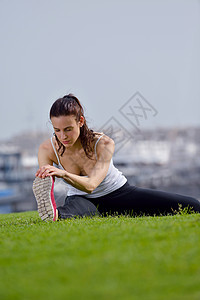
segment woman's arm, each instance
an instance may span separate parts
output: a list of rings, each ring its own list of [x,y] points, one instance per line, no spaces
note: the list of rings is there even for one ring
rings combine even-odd
[[[89,172],[88,177],[85,177],[73,174],[66,171],[66,173],[63,177],[66,181],[75,187],[82,190],[88,192],[86,193],[91,193],[103,180],[105,178],[109,168],[110,162],[112,158],[114,151],[115,146],[114,142],[111,138],[107,137],[104,137],[98,142],[97,147],[97,161],[93,169]]]
[[[38,152],[38,160],[39,166],[40,168],[45,165],[53,165],[53,161],[50,157],[49,141],[46,141],[40,145]]]
[[[106,175],[108,171],[111,159],[113,155],[114,151],[114,142],[111,138],[107,137],[106,137],[101,138],[101,139],[97,145],[97,161],[93,169],[89,172],[88,177],[78,176],[80,175],[73,174],[64,170],[61,170],[49,165],[43,166],[41,171],[40,172],[39,177],[41,174],[43,178],[47,176],[54,176],[61,177],[68,183],[80,190],[90,193],[102,182]]]
[[[64,175],[64,171],[57,168],[53,166],[53,153],[51,152],[51,148],[50,141],[48,140],[41,144],[38,151],[38,158],[39,168],[35,175],[41,178],[45,178],[47,176],[47,172],[46,171],[51,169],[52,171],[57,172],[57,177],[63,177]]]

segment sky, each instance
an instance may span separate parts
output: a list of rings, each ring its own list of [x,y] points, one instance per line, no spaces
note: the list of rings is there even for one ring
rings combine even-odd
[[[133,125],[122,113],[122,108],[127,105],[130,110],[129,100],[139,95],[141,101],[153,109],[149,114],[147,118],[143,118],[142,126],[147,128],[196,126],[200,126],[200,1],[196,0],[145,0],[105,0],[97,1],[87,0],[83,1],[73,0],[0,0],[0,37],[1,41],[0,54],[0,140],[10,138],[17,134],[25,132],[51,130],[48,114],[52,103],[58,98],[68,93],[72,93],[79,98],[85,110],[85,114],[89,127],[97,130],[113,118],[126,128]]]

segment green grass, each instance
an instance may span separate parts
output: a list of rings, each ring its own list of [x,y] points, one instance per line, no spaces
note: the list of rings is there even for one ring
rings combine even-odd
[[[162,299],[189,300],[200,299],[200,214],[179,214],[174,216],[156,217],[139,217],[135,218],[125,217],[101,217],[87,218],[54,222],[44,222],[39,219],[37,212],[29,212],[16,214],[0,215],[0,300],[12,299],[17,300],[27,299],[106,299],[111,300],[122,299]]]

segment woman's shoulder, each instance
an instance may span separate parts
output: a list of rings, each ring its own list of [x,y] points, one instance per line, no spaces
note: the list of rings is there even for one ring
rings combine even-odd
[[[96,157],[98,157],[102,154],[104,159],[106,159],[110,160],[112,157],[114,153],[115,145],[114,140],[107,135],[102,132],[100,133],[98,132],[96,136],[95,148],[94,150],[96,154]]]
[[[41,143],[39,147],[39,151],[49,153],[50,155],[54,152],[53,150],[51,138],[50,138],[46,140]]]
[[[51,139],[50,138],[44,141],[40,144],[39,148],[44,149],[46,150],[51,149]]]
[[[102,132],[94,132],[95,136],[95,144],[98,143],[100,145],[112,145],[114,144],[114,140],[104,133]]]
[[[95,134],[95,138],[97,138],[97,139],[102,136],[101,140],[102,138],[106,139],[111,140],[113,139],[111,138],[107,135],[105,134],[107,133],[101,132],[92,132]]]

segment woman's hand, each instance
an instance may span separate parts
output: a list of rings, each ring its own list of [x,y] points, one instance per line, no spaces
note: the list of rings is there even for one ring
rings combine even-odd
[[[38,170],[35,175],[37,177],[44,178],[48,176],[55,176],[61,178],[62,178],[67,175],[65,174],[68,173],[64,170],[62,170],[50,165],[45,165],[38,169]]]

